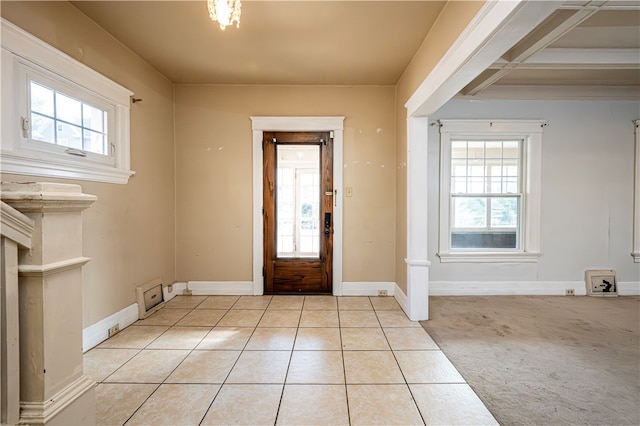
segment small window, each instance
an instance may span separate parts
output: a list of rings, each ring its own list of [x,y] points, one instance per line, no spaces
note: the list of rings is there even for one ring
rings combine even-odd
[[[543,122],[492,122],[476,120],[441,120],[441,183],[440,206],[440,240],[439,255],[442,262],[464,261],[483,262],[497,262],[535,261],[539,255],[539,219],[541,136]]]
[[[28,118],[29,141],[45,143],[61,147],[68,153],[83,156],[91,153],[107,157],[110,155],[108,132],[109,114],[109,108],[105,106],[100,106],[95,103],[86,102],[51,87],[33,79],[29,79],[28,112]]]
[[[3,19],[1,28],[2,58],[2,145],[1,156],[3,172],[19,174],[125,184],[133,173],[130,169],[129,136],[129,113],[130,91]]]

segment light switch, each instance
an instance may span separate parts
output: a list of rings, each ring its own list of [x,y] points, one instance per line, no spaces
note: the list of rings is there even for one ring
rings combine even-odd
[[[353,195],[353,188],[349,186],[350,187],[345,187],[345,196],[348,197],[352,197]]]

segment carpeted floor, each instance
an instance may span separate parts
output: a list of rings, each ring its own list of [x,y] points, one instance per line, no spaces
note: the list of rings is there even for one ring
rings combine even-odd
[[[423,326],[453,363],[500,423],[506,425],[640,425],[640,297],[599,298],[581,297],[488,296],[484,297],[430,297],[430,320],[422,322]]]

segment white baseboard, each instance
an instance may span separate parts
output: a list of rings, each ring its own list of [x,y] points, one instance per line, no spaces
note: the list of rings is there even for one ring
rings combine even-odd
[[[397,285],[393,282],[342,282],[343,289],[342,296],[379,296],[378,290],[387,290],[387,296],[393,296]]]
[[[511,281],[483,282],[429,281],[429,296],[472,296],[495,295],[553,295],[564,296],[567,289],[574,289],[576,296],[582,296],[586,295],[586,287],[584,281],[555,281],[551,282],[533,281]],[[618,282],[618,294],[621,296],[640,295],[640,283],[636,282]]]
[[[171,292],[168,285],[163,285],[163,293],[164,301],[166,302],[178,295],[182,295],[185,288],[186,290],[187,282],[177,282],[171,285]]]
[[[118,324],[121,330],[132,324],[138,320],[138,304],[135,303],[106,318],[84,329],[83,330],[83,353],[86,352],[108,338],[108,329],[114,325]]]
[[[635,296],[640,295],[640,281],[636,282],[618,282],[618,294],[621,296]]]
[[[410,316],[408,300],[406,295],[398,285],[394,283],[395,289],[393,293],[393,295],[396,300],[401,307],[403,311],[408,315],[406,316]]]
[[[206,281],[190,281],[186,284],[191,291],[193,295],[253,295],[253,282],[249,281],[242,281],[222,282],[218,281],[214,282]]]

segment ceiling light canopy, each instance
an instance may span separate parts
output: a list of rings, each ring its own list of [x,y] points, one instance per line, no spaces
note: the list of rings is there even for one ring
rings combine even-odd
[[[213,21],[217,21],[219,24],[221,29],[224,30],[227,26],[232,25],[235,21],[237,29],[238,27],[239,29],[241,13],[241,0],[207,0],[210,17]]]

